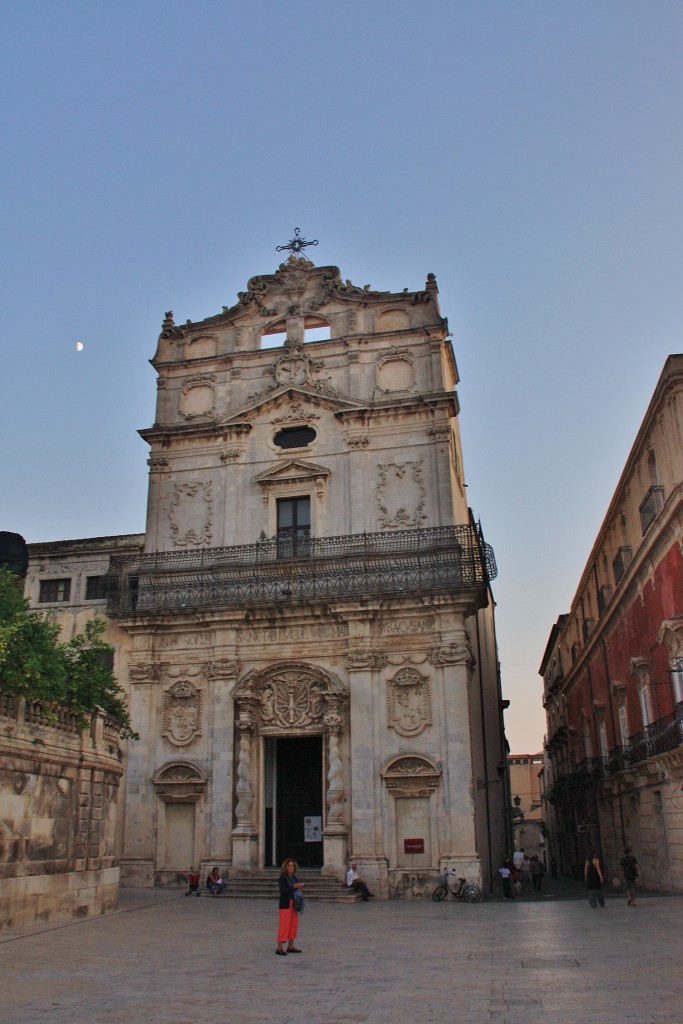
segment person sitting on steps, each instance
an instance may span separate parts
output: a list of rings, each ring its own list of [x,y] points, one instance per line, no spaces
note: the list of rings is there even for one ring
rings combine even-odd
[[[206,886],[214,897],[220,896],[224,887],[224,881],[217,866],[207,875]]]
[[[352,862],[346,876],[346,886],[361,893],[364,902],[373,896],[364,880],[360,878],[356,869],[358,864]]]

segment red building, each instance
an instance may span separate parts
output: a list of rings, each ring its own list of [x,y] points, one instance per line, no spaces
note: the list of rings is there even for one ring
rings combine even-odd
[[[541,666],[547,721],[544,815],[549,829],[552,851],[565,871],[580,872],[583,860],[593,847],[601,852],[611,876],[618,873],[624,845],[632,846],[640,865],[641,880],[647,887],[683,891],[683,427],[683,355],[669,356],[587,563],[569,612],[559,618],[551,633]]]

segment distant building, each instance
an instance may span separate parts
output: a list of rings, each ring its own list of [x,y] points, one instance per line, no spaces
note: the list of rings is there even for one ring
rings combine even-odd
[[[530,856],[535,854],[544,859],[545,845],[545,828],[542,811],[540,775],[543,769],[544,759],[543,752],[535,754],[511,754],[508,758],[509,784],[512,801],[512,823],[514,847],[517,851],[522,849]]]
[[[683,891],[683,601],[683,354],[668,358],[579,583],[569,614],[560,616],[551,633],[541,665],[547,719],[545,809],[552,851],[565,870],[580,874],[583,860],[592,849],[600,849],[611,874],[618,874],[623,847],[630,844],[640,864],[641,881],[651,888]]]
[[[158,383],[155,423],[141,433],[150,446],[147,527],[143,536],[31,545],[27,590],[33,605],[56,613],[67,634],[94,614],[106,614],[119,678],[129,691],[132,722],[141,739],[129,743],[122,812],[121,877],[133,885],[175,885],[191,863],[228,865],[231,876],[252,876],[292,855],[304,866],[340,878],[351,856],[380,896],[409,896],[427,892],[444,866],[487,885],[508,844],[502,712],[490,579],[495,575],[494,557],[468,507],[459,430],[458,373],[433,274],[419,292],[378,292],[343,281],[336,267],[316,267],[295,248],[275,273],[252,278],[236,304],[201,322],[179,325],[166,313],[154,360]]]

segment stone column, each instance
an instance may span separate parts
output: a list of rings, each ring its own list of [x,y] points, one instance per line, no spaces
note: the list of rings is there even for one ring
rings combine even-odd
[[[340,752],[340,736],[343,724],[340,697],[328,695],[324,715],[327,737],[328,762],[326,799],[327,805],[326,825],[323,834],[324,863],[321,874],[342,878],[345,871],[347,848],[347,831],[343,821],[345,797],[343,767]]]
[[[237,824],[232,833],[233,847],[233,868],[242,873],[251,873],[257,869],[257,844],[258,834],[253,824],[254,789],[253,785],[251,757],[252,736],[255,730],[255,699],[241,699],[238,709],[237,726],[239,733],[239,748],[237,770],[236,797],[236,812]]]
[[[346,665],[349,672],[350,714],[351,795],[353,819],[350,855],[358,862],[360,874],[368,880],[372,890],[385,898],[388,893],[387,872],[387,859],[384,848],[384,825],[381,801],[381,785],[375,751],[380,750],[381,708],[385,702],[378,702],[377,674],[384,664],[384,656],[368,647],[355,647],[347,656]]]

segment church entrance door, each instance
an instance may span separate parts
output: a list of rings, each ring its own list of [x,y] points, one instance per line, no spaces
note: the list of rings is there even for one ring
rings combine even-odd
[[[279,866],[285,859],[291,857],[304,867],[321,867],[323,863],[322,823],[323,807],[323,737],[319,735],[299,737],[267,737],[266,742],[266,821],[265,864]]]

